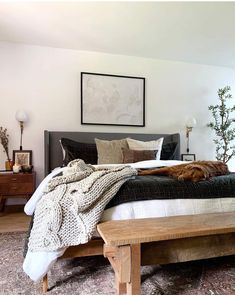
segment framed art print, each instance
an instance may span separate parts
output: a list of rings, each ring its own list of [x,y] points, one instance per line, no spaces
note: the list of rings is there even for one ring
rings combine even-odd
[[[21,166],[26,165],[32,165],[32,150],[13,150],[13,159],[14,163]]]
[[[196,155],[194,154],[181,154],[181,160],[184,161],[195,161],[196,159]]]
[[[117,125],[142,127],[145,126],[145,78],[139,77],[123,76],[104,74],[81,72],[81,124],[108,125]]]

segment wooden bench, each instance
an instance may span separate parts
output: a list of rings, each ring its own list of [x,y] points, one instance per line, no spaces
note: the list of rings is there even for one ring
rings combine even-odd
[[[180,216],[157,218],[138,219],[118,221],[110,221],[102,223],[97,226],[98,231],[105,242],[104,249],[104,254],[109,260],[115,272],[117,292],[119,294],[137,295],[141,293],[141,285],[140,266],[150,264],[160,264],[180,262],[235,254],[235,212],[227,212],[229,213],[207,214]]]

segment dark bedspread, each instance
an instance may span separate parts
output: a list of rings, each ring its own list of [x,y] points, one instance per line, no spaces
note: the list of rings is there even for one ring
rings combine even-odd
[[[235,197],[235,173],[230,173],[232,174],[214,177],[207,181],[201,181],[196,183],[189,181],[179,181],[171,177],[165,176],[148,175],[146,176],[137,176],[133,179],[131,179],[124,184],[113,199],[109,203],[106,207],[106,209],[123,203],[134,201],[144,200],[163,199],[188,199],[192,198],[197,199],[216,198]]]

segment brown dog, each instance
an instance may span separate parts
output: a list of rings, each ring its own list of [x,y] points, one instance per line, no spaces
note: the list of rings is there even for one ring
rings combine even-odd
[[[197,182],[202,180],[206,180],[214,176],[225,175],[229,173],[228,167],[225,163],[218,161],[195,161],[190,163],[175,165],[175,166],[152,169],[140,170],[138,171],[138,175],[164,175],[171,176],[178,179],[179,180],[190,180],[194,182]]]

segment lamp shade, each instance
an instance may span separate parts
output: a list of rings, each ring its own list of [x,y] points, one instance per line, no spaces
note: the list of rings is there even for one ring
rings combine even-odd
[[[16,120],[20,122],[26,122],[28,120],[28,116],[26,112],[22,110],[18,110],[15,115]]]
[[[193,117],[191,117],[187,119],[186,122],[186,127],[191,127],[191,128],[196,126],[197,122],[195,118]]]

